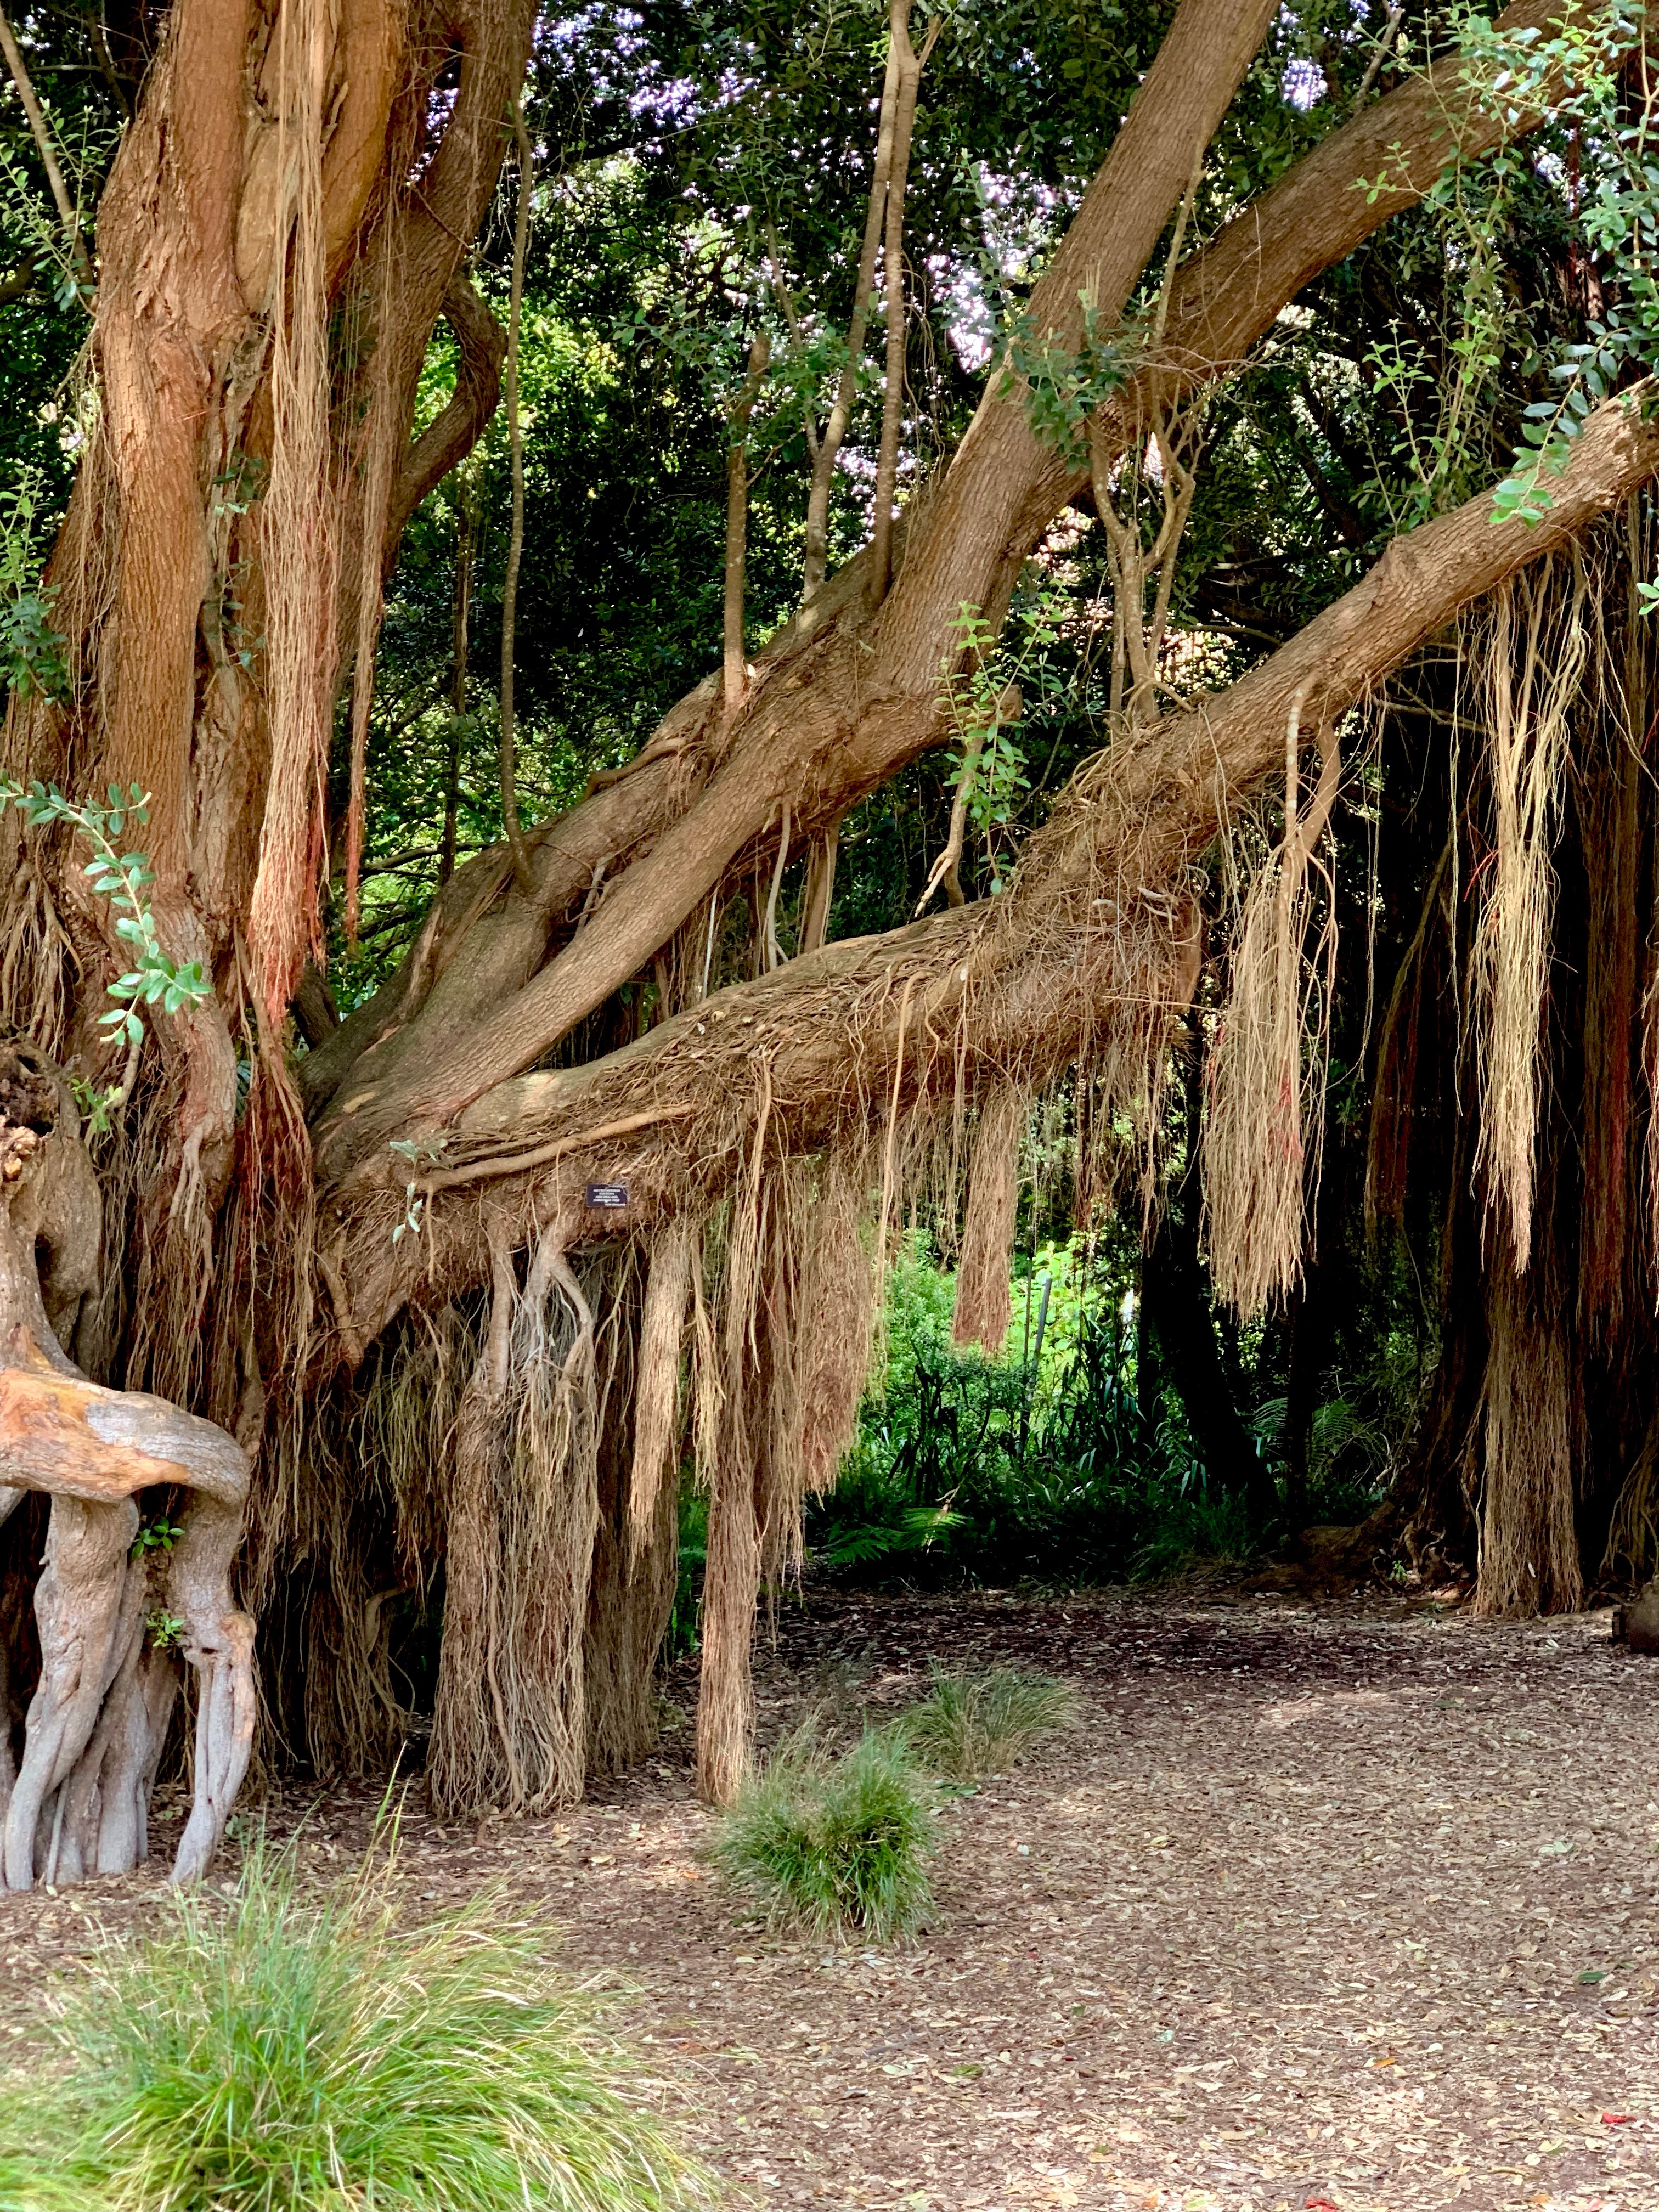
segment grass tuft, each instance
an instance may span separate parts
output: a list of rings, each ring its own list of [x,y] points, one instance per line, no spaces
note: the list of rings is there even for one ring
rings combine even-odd
[[[1073,1689],[1051,1677],[1017,1668],[1000,1667],[974,1674],[949,1674],[936,1669],[930,1694],[892,1723],[892,1734],[916,1759],[945,1778],[964,1784],[1007,1767],[1036,1742],[1073,1724],[1078,1704]]]
[[[862,1934],[881,1942],[912,1936],[930,1918],[933,1901],[927,1867],[936,1841],[929,1790],[901,1744],[884,1733],[866,1732],[848,1752],[832,1759],[811,1727],[780,1748],[725,1818],[713,1856],[731,1878],[763,1905],[774,1923],[799,1927],[818,1936]]]
[[[198,1892],[176,1899],[161,1933],[143,1942],[108,1941],[94,1959],[89,1984],[60,2007],[53,2027],[67,2063],[60,2071],[0,2084],[0,2202],[12,2212],[497,2212],[532,2205],[555,2212],[659,2212],[703,2199],[702,2177],[650,2117],[629,2102],[627,2067],[589,2004],[560,1987],[543,1962],[535,1930],[511,1925],[489,1895],[406,1932],[397,1927],[386,1859],[319,1895],[301,1893],[291,1855],[254,1847],[229,1902]]]

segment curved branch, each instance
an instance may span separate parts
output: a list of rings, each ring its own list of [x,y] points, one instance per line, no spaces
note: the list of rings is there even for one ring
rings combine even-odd
[[[1045,454],[1019,398],[1004,398],[998,377],[912,544],[876,630],[873,655],[855,641],[836,680],[819,682],[830,726],[802,726],[801,699],[763,698],[714,782],[680,817],[674,833],[629,867],[586,931],[453,1051],[425,1069],[410,1118],[426,1127],[442,1125],[495,1082],[534,1062],[628,979],[719,884],[734,858],[765,828],[783,797],[798,795],[804,749],[827,783],[872,785],[935,740],[939,668],[964,601],[986,609],[1024,486]],[[1033,319],[1060,343],[1081,331],[1086,298],[1104,330],[1117,322],[1170,214],[1255,56],[1274,11],[1274,0],[1185,0],[1033,303]],[[815,811],[828,794],[810,791]]]
[[[409,446],[398,469],[390,499],[383,541],[383,564],[389,569],[410,515],[426,495],[465,458],[480,438],[499,404],[507,337],[468,277],[459,270],[451,280],[442,301],[441,313],[455,338],[459,353],[453,395],[433,422]]]

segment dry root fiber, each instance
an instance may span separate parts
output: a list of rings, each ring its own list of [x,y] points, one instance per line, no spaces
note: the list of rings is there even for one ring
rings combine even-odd
[[[1479,1059],[1483,1078],[1479,1166],[1484,1172],[1488,1206],[1517,1269],[1526,1269],[1531,1249],[1540,1076],[1556,888],[1552,857],[1569,753],[1569,716],[1579,688],[1586,658],[1587,568],[1576,556],[1568,568],[1549,558],[1495,592],[1476,650],[1486,686],[1494,845],[1473,955],[1473,976],[1480,1012]]]
[[[1010,1267],[1020,1186],[1019,1155],[1028,1102],[1012,1083],[994,1085],[981,1109],[974,1146],[963,1234],[957,1277],[952,1337],[959,1346],[977,1344],[994,1358],[1000,1352],[1011,1321]]]
[[[842,1456],[854,1433],[859,1407],[869,1371],[878,1291],[878,1255],[873,1251],[866,1219],[867,1179],[857,1158],[831,1153],[821,1161],[806,1198],[811,1228],[803,1249],[798,1323],[803,1492],[822,1494],[833,1488]]]
[[[558,1227],[542,1231],[520,1288],[511,1255],[496,1249],[489,1330],[461,1404],[450,1486],[446,1609],[429,1774],[434,1804],[446,1813],[492,1806],[516,1814],[580,1798],[588,1750],[583,1655],[598,1517],[596,1329],[589,1299],[567,1262]]]
[[[731,1803],[746,1772],[753,1717],[749,1650],[763,1576],[775,1577],[799,1568],[802,1510],[808,1490],[828,1488],[853,1429],[867,1364],[875,1303],[875,1258],[862,1229],[874,1168],[863,1153],[778,1159],[763,1173],[764,1121],[740,1195],[708,1225],[696,1303],[698,1475],[711,1493],[697,1744],[699,1790],[713,1802]]]
[[[690,1224],[677,1218],[659,1231],[653,1243],[641,1325],[637,1383],[635,1401],[633,1467],[629,1494],[631,1544],[635,1553],[648,1545],[658,1518],[660,1496],[676,1470],[680,1429],[680,1387],[683,1347],[691,1285],[693,1235]]]
[[[1322,766],[1311,805],[1303,816],[1298,800],[1301,694],[1287,721],[1284,840],[1279,852],[1259,873],[1245,900],[1233,954],[1231,992],[1212,1051],[1203,1144],[1204,1183],[1212,1275],[1217,1289],[1243,1315],[1253,1316],[1300,1280],[1309,1204],[1318,1179],[1336,942],[1330,871],[1317,851],[1340,787],[1341,764],[1335,732],[1322,724],[1317,735]],[[1311,953],[1307,942],[1316,902],[1324,911]]]

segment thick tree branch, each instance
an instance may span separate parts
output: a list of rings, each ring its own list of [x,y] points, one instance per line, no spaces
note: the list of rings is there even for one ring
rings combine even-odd
[[[1012,891],[879,938],[848,941],[712,998],[599,1063],[517,1078],[499,1086],[461,1116],[445,1152],[446,1183],[468,1162],[542,1151],[549,1168],[493,1190],[496,1231],[527,1237],[533,1222],[564,1218],[575,1234],[598,1232],[579,1201],[587,1176],[629,1182],[626,1231],[717,1193],[763,1102],[773,1143],[807,1150],[867,1123],[871,1103],[896,1085],[903,1101],[951,1097],[957,1082],[1018,1066],[1030,1081],[1051,1080],[1090,1045],[1109,1048],[1115,1031],[1182,1009],[1192,975],[1188,870],[1237,810],[1282,774],[1287,719],[1296,701],[1307,732],[1342,714],[1466,605],[1539,558],[1567,545],[1659,471],[1659,429],[1630,395],[1604,404],[1586,427],[1540,523],[1495,522],[1489,494],[1395,542],[1359,584],[1231,689],[1097,756],[1029,848]],[[392,1246],[392,1164],[367,1188],[334,1202],[357,1332],[368,1341],[412,1295],[442,1299],[480,1279],[479,1188],[449,1188],[428,1211],[419,1254]],[[605,1134],[644,1110],[670,1117],[635,1146]]]
[[[679,821],[674,836],[632,866],[571,946],[426,1073],[408,1116],[415,1126],[438,1127],[499,1079],[533,1062],[639,968],[717,884],[801,781],[799,702],[790,701],[781,716],[774,708],[733,751],[728,769]],[[1087,302],[1099,331],[1116,323],[1160,234],[1256,52],[1273,9],[1273,0],[1185,0],[1031,307],[1032,326],[1056,343],[1081,342]],[[876,629],[874,659],[842,672],[848,693],[836,703],[834,684],[823,686],[840,725],[817,739],[846,744],[844,719],[858,699],[872,702],[859,720],[902,719],[879,744],[877,781],[930,739],[936,718],[939,662],[964,599],[981,607],[1006,557],[1007,529],[1043,451],[1021,402],[1002,397],[995,381],[905,563]],[[852,763],[866,755],[870,740],[860,730],[846,750]],[[361,1136],[372,1146],[378,1133],[374,1117],[365,1117]]]
[[[907,27],[911,0],[892,0],[890,39],[900,63],[884,229],[885,316],[884,383],[873,506],[870,587],[872,608],[884,598],[892,576],[892,536],[900,428],[902,423],[908,329],[903,276],[903,215],[911,145],[921,74],[941,27],[941,18],[931,20],[921,54],[912,47]]]
[[[1030,429],[1024,403],[994,383],[939,490],[921,504],[898,579],[874,627],[854,636],[870,551],[850,562],[759,664],[743,714],[724,745],[724,767],[686,811],[687,779],[665,773],[658,734],[646,750],[656,764],[573,810],[559,827],[561,846],[597,860],[633,852],[637,857],[574,947],[506,996],[497,984],[494,1012],[456,1036],[453,1051],[424,1055],[418,1085],[380,1081],[324,1139],[325,1175],[342,1174],[408,1118],[433,1127],[514,1068],[529,1065],[653,953],[791,798],[798,835],[811,836],[939,738],[936,671],[963,599],[999,617],[1021,566],[1054,516],[1086,481],[1087,467],[1042,447]],[[1503,117],[1472,97],[1455,62],[1376,102],[1326,140],[1177,271],[1169,300],[1163,351],[1115,398],[1094,441],[1097,455],[1210,378],[1234,371],[1299,289],[1429,189],[1450,158],[1472,159],[1536,126],[1538,112]],[[1109,331],[1253,52],[1261,22],[1224,4],[1187,1],[1030,308],[1030,325],[1063,346],[1079,342],[1084,292],[1095,301],[1097,334]],[[1499,20],[1510,31],[1547,25],[1560,0],[1523,0]],[[1360,190],[1358,179],[1387,175],[1387,190]],[[803,667],[803,636],[823,657]],[[684,722],[696,694],[669,720]]]

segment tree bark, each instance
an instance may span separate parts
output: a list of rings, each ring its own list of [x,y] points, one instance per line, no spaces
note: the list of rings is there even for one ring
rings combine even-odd
[[[371,659],[380,582],[412,506],[475,439],[495,401],[501,334],[458,271],[495,187],[505,113],[528,53],[531,0],[461,0],[434,13],[423,0],[284,0],[273,10],[174,0],[99,210],[100,285],[91,339],[100,403],[48,575],[71,673],[64,700],[12,695],[3,752],[8,775],[81,793],[116,782],[149,793],[143,837],[159,937],[175,962],[199,961],[212,994],[176,1014],[148,1009],[151,1047],[111,1135],[106,1258],[71,1338],[92,1375],[149,1387],[119,1392],[88,1378],[28,1311],[31,1249],[18,1237],[0,1297],[0,1469],[9,1504],[24,1485],[54,1492],[46,1565],[34,1595],[46,1659],[0,1851],[9,1884],[129,1863],[145,1848],[145,1807],[181,1650],[199,1677],[195,1802],[174,1872],[189,1879],[210,1859],[246,1762],[252,1729],[252,1626],[228,1595],[266,1386],[289,1391],[308,1296],[311,1160],[284,1067],[283,1027],[316,935],[326,838],[322,796],[343,644]],[[102,1091],[111,1084],[106,985],[131,963],[67,838],[45,839],[9,817],[1,1020]],[[421,368],[441,312],[461,348],[455,397],[422,439],[410,435]],[[176,1537],[131,1562],[135,1492],[172,1483],[196,1490]],[[4,1134],[24,1198],[43,1159],[80,1158],[61,1113],[49,1136],[26,1121]],[[434,103],[434,82],[453,66],[453,96]]]

